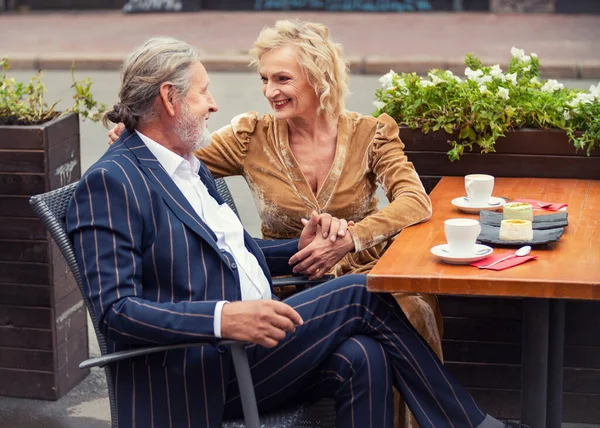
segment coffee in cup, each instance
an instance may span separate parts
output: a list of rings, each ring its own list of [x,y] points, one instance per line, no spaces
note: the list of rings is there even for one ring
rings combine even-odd
[[[464,177],[465,188],[469,205],[477,207],[488,205],[494,188],[494,177],[490,175],[480,174],[471,174]]]
[[[468,256],[473,254],[476,241],[481,231],[481,226],[477,220],[466,218],[457,218],[453,219],[448,219],[444,221],[444,230],[450,253],[453,255],[462,256]]]

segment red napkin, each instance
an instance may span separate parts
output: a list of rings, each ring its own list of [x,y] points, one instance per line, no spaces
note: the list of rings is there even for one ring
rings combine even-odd
[[[549,211],[557,211],[562,208],[567,207],[568,204],[564,203],[553,203],[536,200],[528,199],[515,199],[514,202],[523,202],[530,203],[533,209],[539,209]]]
[[[498,271],[513,267],[526,262],[530,260],[537,259],[537,256],[527,255],[529,256],[517,257],[513,257],[501,262],[494,265],[486,269],[494,270]],[[501,254],[495,254],[471,264],[471,266],[475,266],[475,267],[487,265],[505,257],[510,254],[514,254],[516,251],[508,251]]]

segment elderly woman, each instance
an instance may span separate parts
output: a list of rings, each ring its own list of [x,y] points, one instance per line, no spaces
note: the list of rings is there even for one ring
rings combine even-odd
[[[290,238],[300,236],[302,225],[296,219],[310,217],[312,210],[352,221],[345,236],[318,248],[309,247],[291,262],[299,262],[297,268],[317,277],[328,271],[337,275],[368,272],[402,229],[429,219],[431,212],[430,201],[413,166],[404,155],[398,127],[394,120],[385,114],[377,118],[346,111],[343,104],[348,91],[348,66],[341,54],[341,46],[330,40],[327,27],[314,23],[283,20],[261,31],[251,52],[262,82],[263,92],[273,110],[272,114],[259,115],[252,111],[235,117],[229,125],[213,133],[210,146],[195,152],[216,177],[243,175],[253,194],[262,223],[262,235],[268,239]],[[417,294],[395,294],[396,298],[409,319],[441,359],[441,337],[442,323],[436,297]],[[383,187],[390,204],[378,212],[376,193],[377,183]],[[408,416],[408,426],[417,424]]]

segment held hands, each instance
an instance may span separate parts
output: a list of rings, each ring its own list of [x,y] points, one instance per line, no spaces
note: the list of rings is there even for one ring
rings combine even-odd
[[[283,302],[272,300],[254,300],[250,301],[239,301],[223,304],[221,316],[221,334],[223,338],[249,342],[261,345],[267,348],[275,347],[286,336],[286,332],[294,333],[297,326],[301,326],[303,321],[300,315],[291,307]]]
[[[116,142],[119,137],[125,128],[125,125],[122,123],[117,123],[113,128],[108,131],[108,135],[109,139],[108,140],[108,144],[111,145],[115,142]]]
[[[320,225],[321,232],[323,239],[329,239],[334,243],[339,237],[343,237],[346,235],[348,226],[354,225],[353,221],[348,222],[344,219],[339,219],[327,213],[319,214],[315,211],[313,211],[309,220],[303,218],[301,221],[304,226],[299,239],[298,247],[299,251],[303,249],[313,241],[317,234],[317,229]]]
[[[350,233],[345,226],[341,238],[335,232],[332,240],[330,229],[329,233],[325,233],[321,225],[317,225],[313,240],[307,245],[301,246],[299,242],[299,251],[295,255],[290,258],[289,263],[292,265],[296,264],[293,270],[294,273],[309,275],[309,279],[318,279],[323,275],[349,252],[354,250],[354,243]],[[313,215],[306,225],[303,231],[303,235],[311,225],[314,222]],[[334,218],[332,218],[340,222],[342,221]],[[350,226],[354,223],[350,221]],[[302,241],[303,236],[299,239]]]

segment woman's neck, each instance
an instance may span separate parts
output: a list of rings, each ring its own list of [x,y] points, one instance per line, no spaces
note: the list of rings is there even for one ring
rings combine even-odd
[[[313,141],[319,140],[319,137],[332,134],[337,134],[337,118],[334,118],[329,115],[316,115],[310,117],[296,118],[287,120],[289,136],[293,135],[304,140]]]

